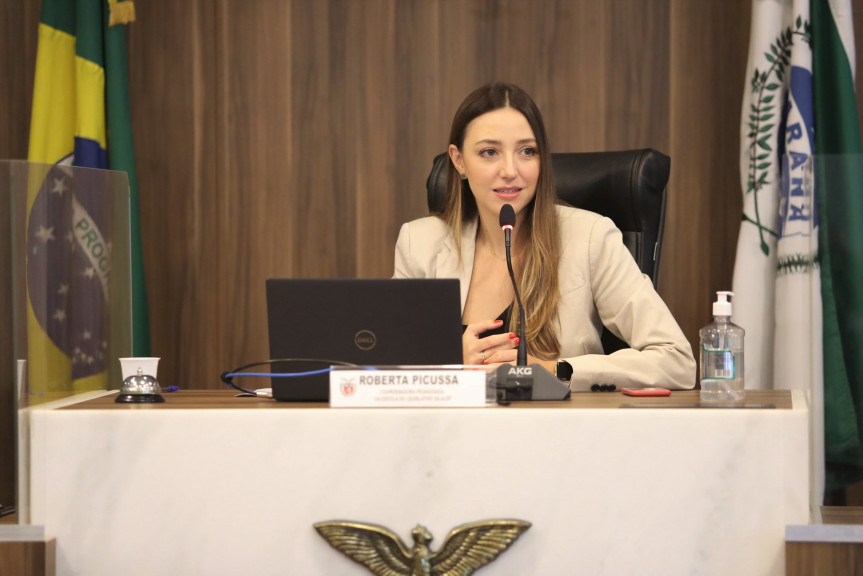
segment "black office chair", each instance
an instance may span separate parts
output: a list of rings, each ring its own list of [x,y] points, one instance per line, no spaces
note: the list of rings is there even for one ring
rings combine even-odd
[[[555,187],[559,198],[572,206],[592,211],[610,218],[622,232],[624,244],[632,254],[641,271],[657,284],[665,215],[667,187],[670,171],[670,157],[651,149],[588,153],[560,153],[552,154]],[[444,204],[448,155],[444,153],[435,157],[426,185],[429,211],[441,212]],[[605,329],[601,338],[605,352],[610,353],[627,345]]]

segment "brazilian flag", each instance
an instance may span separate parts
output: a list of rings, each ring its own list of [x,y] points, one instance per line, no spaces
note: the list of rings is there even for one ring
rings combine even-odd
[[[131,127],[124,24],[135,20],[132,1],[100,0],[43,0],[40,21],[28,160],[54,166],[39,188],[32,187],[28,199],[28,304],[27,317],[28,333],[29,377],[32,392],[57,392],[106,388],[106,364],[117,360],[105,357],[104,323],[98,317],[104,313],[109,271],[100,269],[100,256],[112,243],[99,230],[109,216],[96,197],[88,197],[88,184],[71,178],[67,165],[123,171],[128,174],[131,195],[130,202],[133,352],[137,356],[150,356],[148,310],[142,262],[137,184]],[[88,227],[83,236],[91,249],[85,256],[64,245],[65,238],[74,246],[76,233],[66,212]]]

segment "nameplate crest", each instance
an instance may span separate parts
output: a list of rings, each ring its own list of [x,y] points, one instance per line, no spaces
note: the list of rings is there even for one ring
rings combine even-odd
[[[370,368],[364,369],[344,368],[334,368],[330,373],[330,406],[335,407],[355,408],[368,407],[481,407],[486,405],[487,376],[485,371],[480,369],[410,369]]]

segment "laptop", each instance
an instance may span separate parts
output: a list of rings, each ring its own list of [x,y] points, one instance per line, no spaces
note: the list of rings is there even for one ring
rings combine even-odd
[[[295,373],[326,369],[337,362],[373,366],[396,365],[449,365],[462,363],[462,333],[459,280],[453,279],[267,279],[266,284],[270,359],[309,359],[317,361],[273,364],[273,373]],[[282,401],[329,401],[329,372],[315,375],[292,377],[273,377],[271,383],[274,399]]]

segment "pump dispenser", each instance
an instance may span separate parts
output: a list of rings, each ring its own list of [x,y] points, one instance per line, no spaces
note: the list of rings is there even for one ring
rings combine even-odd
[[[714,321],[700,330],[700,371],[701,401],[712,401],[731,402],[743,400],[745,395],[743,372],[745,330],[731,322],[732,304],[729,299],[734,293],[726,291],[717,291],[717,299],[713,304]]]

